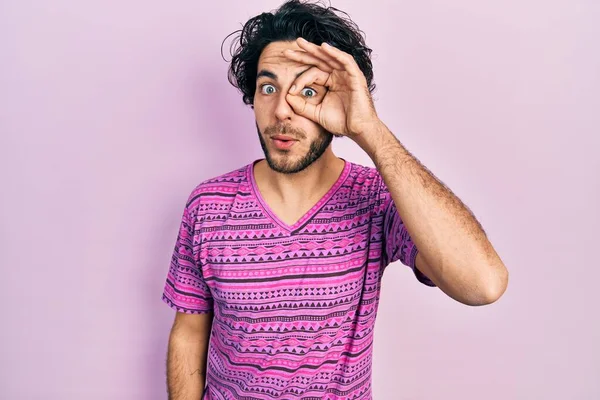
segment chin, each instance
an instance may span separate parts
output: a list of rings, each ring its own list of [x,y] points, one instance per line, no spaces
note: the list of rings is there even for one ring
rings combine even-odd
[[[271,169],[277,172],[285,174],[292,174],[297,173],[303,170],[309,166],[301,161],[305,158],[297,156],[293,156],[289,154],[278,154],[276,155],[270,154],[266,156],[267,162]]]

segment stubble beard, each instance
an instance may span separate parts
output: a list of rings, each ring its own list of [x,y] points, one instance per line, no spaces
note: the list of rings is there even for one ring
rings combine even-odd
[[[318,137],[311,142],[308,152],[300,159],[294,162],[284,155],[291,152],[290,150],[276,150],[284,156],[278,159],[274,158],[268,148],[263,136],[270,137],[277,134],[283,134],[291,136],[297,139],[303,139],[307,137],[306,133],[302,130],[293,128],[288,125],[274,126],[266,127],[264,136],[260,131],[257,123],[256,127],[262,149],[265,155],[265,158],[270,168],[277,172],[285,174],[293,174],[304,170],[323,155],[333,140],[333,134],[325,131],[321,131]]]

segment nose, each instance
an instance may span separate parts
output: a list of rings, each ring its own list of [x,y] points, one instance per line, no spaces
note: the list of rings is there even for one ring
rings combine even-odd
[[[285,93],[283,93],[279,96],[277,105],[275,111],[275,115],[278,120],[283,121],[291,119],[294,112],[290,105],[286,99]]]

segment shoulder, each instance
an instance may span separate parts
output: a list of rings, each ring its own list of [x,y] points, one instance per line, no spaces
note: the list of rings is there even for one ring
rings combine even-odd
[[[232,200],[240,190],[245,190],[248,185],[248,173],[250,165],[249,164],[217,176],[212,177],[201,182],[195,186],[189,195],[186,203],[186,207],[191,210],[198,210],[199,206],[206,203],[219,204],[231,202]]]
[[[352,191],[363,192],[379,192],[383,182],[382,178],[379,172],[375,167],[367,166],[355,163],[350,163],[350,172],[346,182],[348,186],[352,188]]]
[[[358,207],[369,207],[372,211],[372,215],[378,215],[384,212],[390,202],[389,192],[381,175],[375,167],[368,166],[352,163],[351,170],[346,183],[348,201],[357,204]]]

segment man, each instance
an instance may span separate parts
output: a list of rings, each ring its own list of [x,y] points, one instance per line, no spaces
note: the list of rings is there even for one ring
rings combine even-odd
[[[370,52],[354,23],[330,8],[290,0],[273,13],[264,13],[246,22],[230,67],[230,81],[243,92],[245,102],[255,110],[257,133],[266,158],[197,185],[187,201],[162,299],[177,311],[169,342],[167,377],[170,399],[323,399],[370,399],[373,333],[383,272],[388,264],[397,260],[412,268],[420,282],[437,287],[455,300],[472,306],[493,303],[506,289],[509,274],[477,221],[459,199],[411,155],[378,117],[371,98],[373,76]],[[333,135],[353,139],[371,158],[377,168],[364,167],[336,157],[330,147]]]

